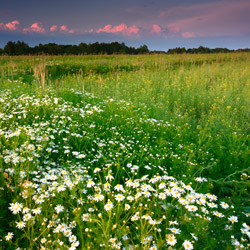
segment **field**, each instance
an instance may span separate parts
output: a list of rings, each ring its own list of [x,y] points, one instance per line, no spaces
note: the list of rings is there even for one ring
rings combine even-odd
[[[250,53],[232,53],[228,54],[186,55],[91,56],[66,56],[0,57],[0,240],[0,249],[15,249],[66,249],[151,249],[250,249],[250,160],[249,133],[250,111]]]

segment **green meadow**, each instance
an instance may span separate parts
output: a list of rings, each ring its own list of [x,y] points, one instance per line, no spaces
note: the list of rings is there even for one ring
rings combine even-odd
[[[250,53],[228,53],[224,54],[141,55],[81,56],[38,56],[0,57],[0,247],[5,250],[44,249],[70,249],[150,249],[250,249],[250,149],[249,145],[250,103]]]

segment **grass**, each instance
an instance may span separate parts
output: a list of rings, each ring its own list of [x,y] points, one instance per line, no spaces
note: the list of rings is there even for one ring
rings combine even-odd
[[[0,62],[0,136],[1,192],[0,231],[2,249],[178,249],[249,249],[250,201],[250,165],[249,139],[250,81],[249,65],[250,53],[235,53],[233,54],[189,55],[97,56],[23,57],[1,57]]]

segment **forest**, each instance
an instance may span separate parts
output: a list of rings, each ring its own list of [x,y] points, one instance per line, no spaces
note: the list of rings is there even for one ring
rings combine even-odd
[[[129,47],[123,43],[114,42],[110,43],[101,43],[97,42],[88,44],[83,42],[78,45],[61,45],[54,43],[42,44],[32,47],[30,47],[27,43],[19,41],[15,42],[10,41],[3,47],[5,48],[0,48],[0,55],[8,55],[12,56],[25,55],[95,55],[128,54],[132,55],[143,54],[193,54],[203,54],[218,53],[243,52],[250,52],[250,49],[245,49],[231,50],[227,48],[215,48],[213,49],[201,46],[197,48],[193,48],[177,47],[172,49],[168,49],[168,51],[150,51],[147,45],[143,45],[138,48]]]

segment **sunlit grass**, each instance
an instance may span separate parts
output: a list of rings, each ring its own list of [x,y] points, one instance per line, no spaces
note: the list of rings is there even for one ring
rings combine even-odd
[[[249,249],[250,206],[249,193],[250,182],[249,151],[249,90],[250,85],[249,54],[222,54],[220,55],[142,56],[31,57],[5,57],[0,59],[0,115],[1,119],[0,134],[1,193],[0,230],[2,249],[177,249]]]

